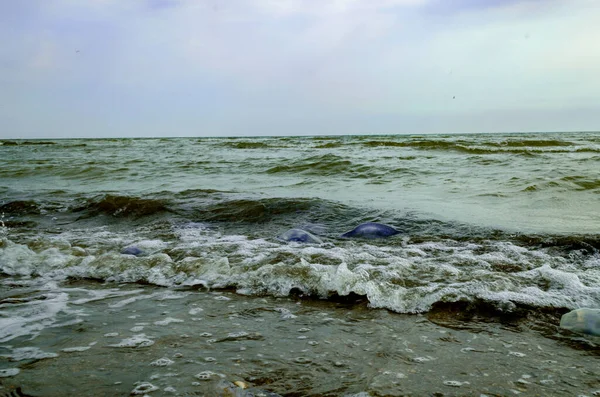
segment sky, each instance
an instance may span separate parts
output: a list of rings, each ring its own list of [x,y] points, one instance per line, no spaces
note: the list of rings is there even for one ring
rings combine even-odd
[[[231,136],[456,133],[551,131],[599,131],[600,123],[600,0],[63,0],[0,0],[0,138],[138,137],[147,136]]]

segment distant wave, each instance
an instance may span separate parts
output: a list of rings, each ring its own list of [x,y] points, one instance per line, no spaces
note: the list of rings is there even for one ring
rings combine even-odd
[[[324,149],[331,148],[335,148],[342,147],[343,145],[342,143],[338,142],[331,142],[323,144],[319,145],[316,145],[315,148]]]
[[[370,140],[358,143],[366,147],[391,147],[410,148],[421,150],[452,151],[471,154],[489,154],[510,153],[524,155],[530,155],[542,153],[594,152],[600,152],[600,148],[588,147],[580,147],[573,142],[557,140],[536,140],[532,139],[516,140],[507,140],[499,142],[491,141],[483,141],[473,142],[462,140],[447,141],[445,140],[433,139],[435,140],[412,140],[408,141],[398,140]]]
[[[496,151],[492,149],[479,148],[475,147],[469,147],[459,143],[439,140],[423,140],[419,141],[400,142],[394,141],[371,141],[363,142],[362,145],[368,147],[401,147],[412,148],[422,150],[440,150],[455,151],[474,154],[484,154],[495,153]]]
[[[572,142],[559,140],[543,140],[529,139],[517,140],[513,139],[509,139],[498,143],[490,143],[488,144],[503,147],[556,147],[571,146],[575,145]]]
[[[348,160],[343,157],[331,154],[326,154],[326,155],[310,157],[302,160],[290,162],[267,169],[266,173],[302,173],[318,175],[326,175],[334,173],[344,173],[349,171],[353,164],[350,160]]]
[[[14,141],[6,140],[4,141],[0,141],[0,145],[10,146],[25,145],[56,145],[56,142],[50,141],[24,140]]]
[[[555,189],[567,191],[600,191],[600,179],[598,179],[582,176],[566,176],[561,178],[544,182],[531,184],[524,188],[523,191],[538,191]]]
[[[243,141],[245,142],[226,142],[222,144],[224,146],[237,149],[259,149],[268,148],[272,146],[262,142],[249,142]]]

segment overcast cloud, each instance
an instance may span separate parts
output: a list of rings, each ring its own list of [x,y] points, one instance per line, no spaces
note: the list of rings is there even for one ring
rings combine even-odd
[[[0,0],[0,138],[151,136],[186,136],[441,133],[463,132],[600,130],[600,1],[594,0],[240,0]]]

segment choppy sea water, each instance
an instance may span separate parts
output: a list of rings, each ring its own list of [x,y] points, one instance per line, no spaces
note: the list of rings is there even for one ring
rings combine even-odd
[[[0,160],[0,383],[5,391],[25,395],[260,395],[319,396],[450,395],[593,395],[600,392],[599,339],[559,329],[560,315],[579,307],[600,308],[600,133],[415,136],[131,139],[31,141],[1,141]],[[339,235],[368,220],[395,226],[401,234],[381,240],[343,239]],[[322,244],[285,243],[276,238],[290,228],[302,228],[320,237]],[[139,256],[120,253],[128,247],[138,248]],[[247,390],[231,384],[244,381]]]

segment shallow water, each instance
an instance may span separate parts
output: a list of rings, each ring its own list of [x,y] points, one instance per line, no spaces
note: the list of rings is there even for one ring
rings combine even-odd
[[[37,285],[33,293],[31,282],[20,285],[4,282],[2,308],[11,305],[22,312],[45,312],[44,308],[59,306],[62,314],[51,320],[47,317],[27,324],[31,330],[36,323],[43,325],[34,340],[24,336],[14,338],[0,349],[0,355],[7,359],[1,369],[20,368],[20,373],[2,380],[4,389],[21,386],[25,394],[51,396],[82,394],[93,396],[122,395],[156,388],[151,395],[224,395],[225,382],[243,381],[255,391],[268,391],[282,395],[330,396],[363,394],[375,396],[432,395],[590,395],[600,389],[598,374],[598,349],[589,339],[575,338],[555,327],[547,328],[525,318],[504,318],[500,321],[464,321],[446,310],[426,315],[405,315],[367,308],[364,303],[305,300],[298,298],[244,297],[234,293],[128,285],[106,285],[90,282]]]
[[[558,327],[561,315],[579,307],[600,308],[600,135],[596,133],[415,136],[3,141],[0,155],[0,385],[30,395],[144,395],[258,395],[261,391],[287,395],[554,395],[591,395],[598,390],[598,337],[574,334]],[[401,234],[381,240],[341,238],[341,234],[366,221],[393,225]],[[322,244],[287,243],[277,237],[296,227],[311,232]],[[256,389],[237,390],[228,382],[243,381]],[[140,255],[120,254],[127,247]]]

